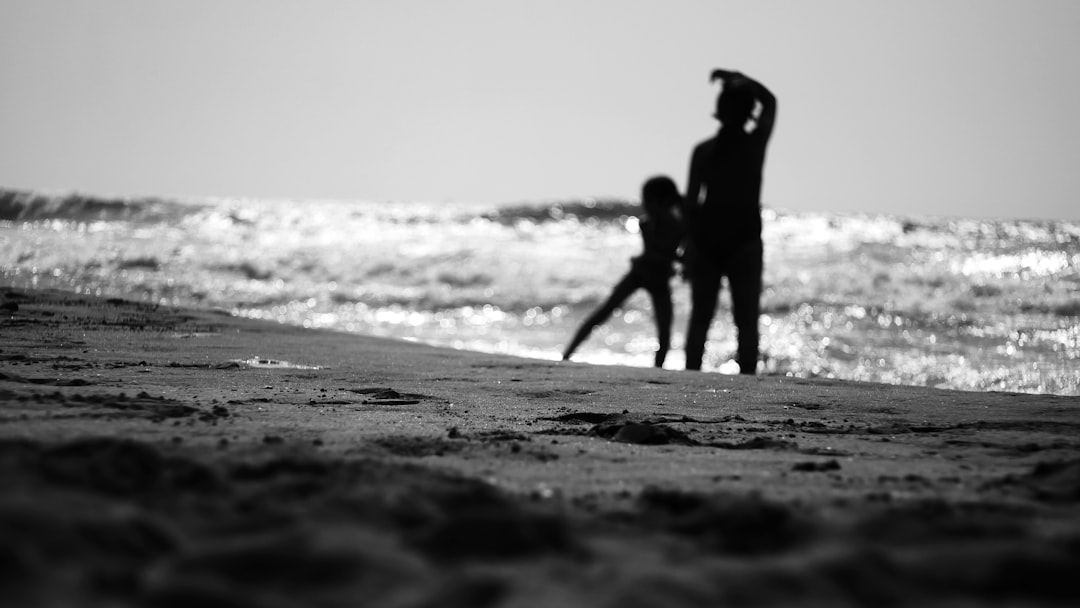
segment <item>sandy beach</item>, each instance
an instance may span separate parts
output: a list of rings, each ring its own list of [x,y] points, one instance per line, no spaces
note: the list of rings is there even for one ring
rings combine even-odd
[[[0,288],[0,599],[5,606],[616,606],[1075,605],[1080,595],[1080,397],[972,392],[772,376],[746,377],[521,359],[240,319],[219,311],[177,309],[62,292]]]

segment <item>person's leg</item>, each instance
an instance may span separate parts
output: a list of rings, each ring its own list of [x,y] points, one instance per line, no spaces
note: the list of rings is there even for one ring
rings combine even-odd
[[[568,360],[580,344],[587,338],[594,328],[607,320],[618,306],[622,304],[640,285],[639,281],[632,273],[628,273],[617,283],[612,292],[604,304],[590,315],[581,325],[570,344],[563,353],[563,360]]]
[[[654,367],[662,368],[670,346],[671,327],[673,319],[673,311],[670,284],[666,279],[661,282],[657,282],[646,287],[651,298],[657,330],[659,346],[655,356]]]
[[[708,331],[713,318],[718,300],[722,274],[719,268],[705,262],[700,262],[695,265],[690,278],[691,294],[691,312],[687,332],[685,349],[687,370],[700,370],[702,363]]]
[[[756,240],[740,250],[732,261],[728,275],[731,292],[733,315],[738,334],[738,360],[741,374],[755,374],[759,352],[759,322],[763,267],[761,242]]]

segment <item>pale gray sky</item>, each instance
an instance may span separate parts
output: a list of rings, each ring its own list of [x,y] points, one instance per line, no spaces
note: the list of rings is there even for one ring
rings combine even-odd
[[[683,187],[690,149],[716,129],[710,114],[717,88],[706,81],[712,67],[740,69],[769,85],[780,99],[777,126],[767,162],[764,203],[793,210],[840,210],[913,214],[1080,219],[1080,35],[1080,2],[1073,0],[846,0],[729,2],[712,0],[381,1],[160,0],[0,0],[0,186],[84,191],[88,193],[504,202],[596,196],[634,197],[644,177],[667,172]]]

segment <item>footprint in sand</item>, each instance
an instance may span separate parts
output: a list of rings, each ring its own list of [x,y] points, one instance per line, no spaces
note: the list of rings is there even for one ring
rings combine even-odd
[[[17,374],[11,373],[0,372],[0,381],[17,383],[30,384],[64,387],[88,386],[94,383],[81,378],[33,378],[21,376]]]
[[[697,445],[696,441],[692,439],[685,433],[662,423],[684,421],[679,419],[669,419],[663,416],[644,416],[628,414],[585,412],[572,412],[548,419],[571,424],[580,423],[593,425],[589,433],[615,442],[645,445],[665,445],[669,444],[686,445]]]
[[[370,396],[362,403],[374,405],[412,405],[421,403],[421,401],[429,397],[417,394],[402,393],[390,388],[358,388],[356,389],[345,389],[351,392]]]

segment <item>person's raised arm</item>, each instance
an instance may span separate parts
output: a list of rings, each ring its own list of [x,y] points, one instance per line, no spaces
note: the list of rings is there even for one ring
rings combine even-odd
[[[756,81],[751,80],[757,91],[758,100],[762,105],[761,115],[756,118],[757,126],[754,132],[761,136],[765,142],[770,138],[775,122],[777,106],[777,101],[775,96],[767,87]]]
[[[747,77],[741,73],[737,71],[717,68],[713,70],[710,76],[710,82],[715,82],[718,80],[725,82],[734,81],[740,79],[747,79]]]
[[[757,126],[754,133],[761,136],[766,140],[770,137],[775,121],[777,103],[775,95],[761,83],[737,71],[722,69],[714,69],[710,76],[710,82],[720,81],[726,86],[750,86],[754,91],[754,95],[762,105],[762,110],[755,120]]]

